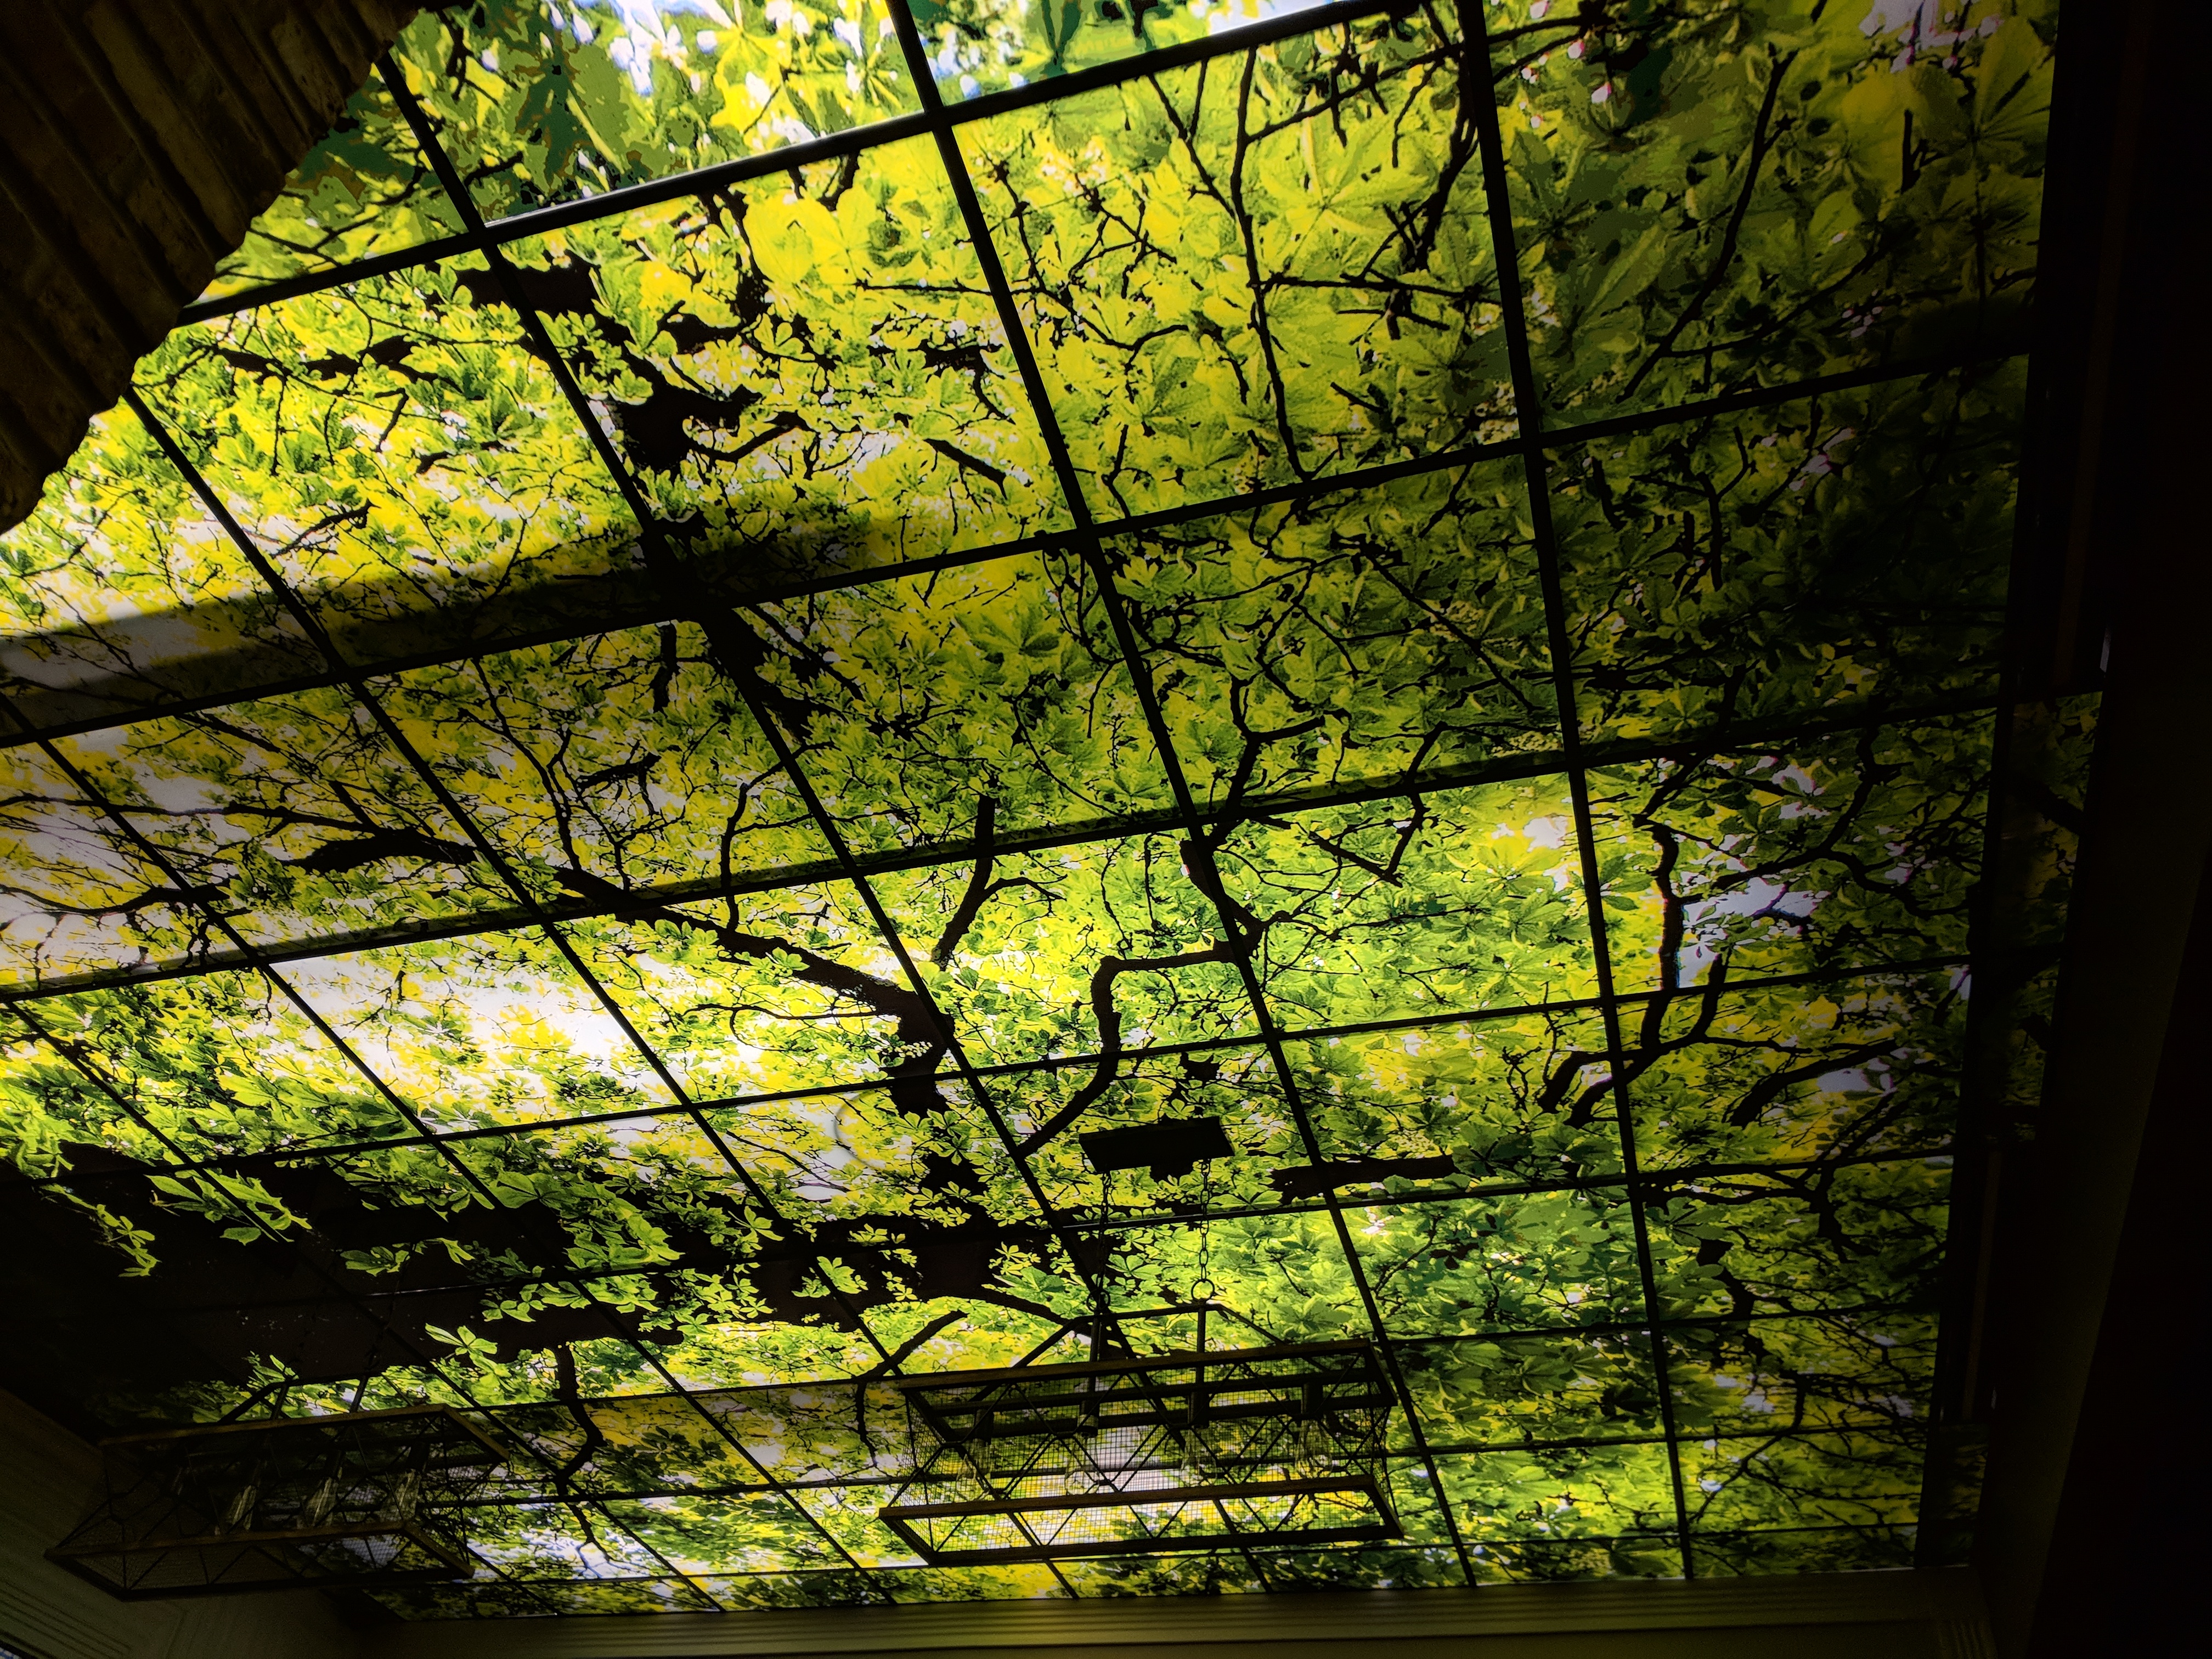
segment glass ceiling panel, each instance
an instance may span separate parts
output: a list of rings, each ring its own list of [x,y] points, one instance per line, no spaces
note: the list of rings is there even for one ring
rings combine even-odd
[[[1584,734],[1594,740],[1633,738],[1861,703],[1912,708],[1995,693],[2008,567],[2021,380],[2017,361],[1949,379],[1896,382],[1591,444],[1566,453],[1557,515]]]
[[[25,1147],[53,1149],[64,1141],[109,1147],[158,1164],[184,1158],[238,1158],[325,1144],[382,1140],[410,1134],[410,1126],[276,985],[260,973],[229,972],[169,982],[47,1000],[9,1015],[9,1029],[27,1019],[82,1065],[44,1045],[20,1055],[10,1086],[8,1130]],[[100,1085],[102,1080],[129,1085],[121,1102]]]
[[[617,1023],[576,979],[542,933],[526,931],[331,956],[287,966],[283,975],[362,1058],[373,1074],[428,1123],[449,1129],[664,1104],[673,1097]]]
[[[916,0],[908,7],[926,47],[936,85],[946,99],[964,99],[1018,88],[1049,77],[1112,64],[1316,9],[1328,0],[1169,0],[1168,4],[1127,5],[1121,0]]]
[[[1091,512],[1107,520],[1510,437],[1516,431],[1473,131],[1435,115],[1480,88],[1463,63],[1448,14],[1355,23],[963,128],[960,137]]]
[[[1308,1198],[1327,1179],[1348,1203],[1380,1194],[1397,1198],[1453,1191],[1463,1183],[1546,1186],[1620,1173],[1621,1156],[1603,1021],[1595,1010],[1519,1015],[1289,1042],[1285,1051],[1329,1169],[1285,1172],[1275,1184],[1286,1198]]]
[[[160,719],[63,740],[58,746],[98,799],[119,810],[128,826],[108,832],[121,857],[127,840],[145,842],[179,880],[180,890],[255,945],[398,925],[495,907],[510,900],[452,818],[362,705],[336,687],[172,719]]]
[[[126,403],[98,416],[67,466],[49,479],[33,516],[0,537],[0,683],[21,719],[46,723],[119,716],[167,700],[196,698],[247,684],[313,672],[319,661],[309,641]]]
[[[824,137],[914,109],[916,100],[889,14],[879,0],[834,0],[825,6],[758,0],[489,0],[465,9],[425,12],[401,34],[393,54],[483,215],[490,219],[669,177]]]
[[[1890,1430],[1924,1414],[1929,1407],[1936,1356],[1935,1319],[1923,1313],[1891,1310],[1809,1319],[1759,1320],[1707,1328],[1685,1328],[1670,1337],[1669,1374],[1674,1384],[1676,1411],[1688,1431],[1723,1435],[1769,1433],[1787,1426],[1821,1430],[1850,1426]]]
[[[753,625],[760,638],[760,684],[845,844],[857,851],[1015,836],[1165,809],[1171,799],[1166,773],[1091,577],[1073,556],[1031,554],[764,605]]]
[[[1253,964],[1277,1019],[1287,1027],[1319,1026],[1585,997],[1596,988],[1589,963],[1588,918],[1577,873],[1571,802],[1563,780],[1548,777],[1317,811],[1238,829],[1213,855],[1232,913],[1254,918],[1265,932]]]
[[[2045,43],[2056,8],[2045,0],[1980,0],[1938,7],[1922,0],[1877,0],[1869,12],[1803,0],[1614,15],[1533,0],[1505,0],[1492,24],[1516,239],[1545,410],[1589,418],[1883,363],[1987,348],[2021,326],[2033,269],[2051,58]]]
[[[204,944],[209,929],[191,901],[149,851],[126,834],[42,750],[23,745],[0,751],[0,866],[8,874],[0,886],[0,981],[32,983],[97,965],[185,952]]]
[[[1548,1332],[1534,1335],[1500,1335],[1408,1345],[1404,1354],[1412,1397],[1432,1449],[1449,1455],[1528,1441],[1651,1439],[1662,1431],[1661,1394],[1649,1340],[1637,1333]]]
[[[1676,1514],[1668,1448],[1649,1443],[1613,1443],[1591,1446],[1534,1449],[1488,1455],[1439,1458],[1443,1491],[1493,1583],[1589,1577],[1673,1577],[1680,1571],[1675,1546]]]
[[[447,790],[545,903],[600,904],[637,890],[713,890],[714,884],[827,861],[829,847],[699,627],[672,622],[427,667],[372,683],[374,693]]]
[[[1877,727],[1798,739],[1765,751],[1719,751],[1593,774],[1595,827],[1608,890],[1607,909],[1617,983],[1623,989],[1671,988],[1747,970],[1770,975],[1960,957],[1966,953],[1968,895],[1980,856],[1990,725],[1985,718],[1961,717],[1914,728]]]
[[[1008,1118],[1024,1127],[1054,1121],[1079,1093],[1086,1100],[1071,1129],[1040,1146],[1028,1159],[1051,1201],[1066,1211],[1113,1215],[1160,1214],[1209,1206],[1268,1206],[1278,1200],[1267,1178],[1273,1169],[1304,1161],[1292,1112],[1264,1047],[1213,1048],[1204,1054],[1133,1054],[1101,1090],[1090,1066],[1029,1073],[994,1082],[993,1091]],[[1184,1171],[1142,1167],[1097,1174],[1085,1155],[1077,1134],[1191,1118],[1218,1118],[1234,1151]],[[1164,1275],[1159,1286],[1164,1300],[1179,1300],[1197,1273],[1189,1240],[1175,1238],[1172,1229],[1132,1247]]]
[[[276,202],[255,220],[241,246],[222,260],[202,299],[221,299],[290,278],[339,269],[359,259],[390,255],[465,231],[465,220],[442,187],[379,70],[349,101],[331,131],[293,169]]]
[[[1521,465],[1510,459],[1415,477],[1110,538],[1106,545],[1178,755],[1200,803],[1218,810],[1242,793],[1259,795],[1450,770],[1556,745],[1557,708]]]
[[[741,556],[753,580],[811,576],[1006,541],[1066,525],[1050,470],[935,147],[917,138],[537,238],[513,247],[524,291],[539,309],[659,515],[696,551]]]
[[[178,330],[138,368],[139,389],[267,561],[353,660],[463,650],[485,634],[558,623],[585,629],[623,591],[635,526],[553,378],[526,346],[520,322],[481,257],[471,256],[398,275],[381,276]]]
[[[1179,842],[1170,836],[1156,834],[995,859],[988,886],[1000,889],[975,907],[972,920],[956,930],[973,884],[973,871],[952,865],[877,878],[873,883],[933,995],[978,1064],[1032,1060],[1051,1053],[1095,1054],[1121,1046],[1196,1041],[1252,1035],[1255,1017],[1231,959],[1214,944],[1222,925],[1206,897],[1184,876]]]
[[[1917,1512],[1918,1467],[1907,1439],[1880,1430],[1863,1429],[1827,1433],[1764,1433],[1698,1444],[1701,1455],[1686,1458],[1685,1476],[1695,1489],[1689,1516],[1700,1559],[1710,1549],[1717,1563],[1784,1554],[1794,1558],[1786,1571],[1817,1571],[1827,1564],[1854,1568],[1911,1565],[1911,1538],[1871,1530],[1909,1528]],[[1877,1538],[1889,1547],[1878,1553],[1873,1547]]]
[[[1629,1323],[1644,1317],[1631,1200],[1622,1188],[1592,1187],[1567,1191],[1350,1210],[1346,1220],[1388,1331],[1410,1338]]]
[[[217,279],[240,309],[181,329],[0,550],[0,670],[15,726],[0,811],[0,1216],[54,1261],[69,1328],[158,1331],[134,1358],[47,1345],[57,1397],[100,1422],[458,1403],[516,1444],[469,1584],[386,1593],[404,1617],[509,1616],[1862,1568],[1959,1557],[1973,1498],[1936,1466],[1939,1323],[1954,1123],[2033,1095],[2038,1044],[1994,1082],[1964,1066],[1974,892],[2044,947],[2062,936],[2072,834],[2057,817],[2020,831],[2039,861],[2016,895],[1978,889],[1994,749],[2078,809],[2094,699],[2029,720],[2002,705],[2003,632],[2050,21],[2040,2],[1850,12],[1778,0],[1628,18],[1513,0],[1473,15],[1294,6],[492,0],[422,17]],[[1385,1462],[1401,1540],[975,1568],[919,1565],[874,1516],[906,1429],[889,1379],[961,1369],[1351,1336],[1403,1382]],[[1211,1121],[1227,1152],[1118,1160],[1090,1134]],[[1483,155],[1501,137],[1510,200],[1485,200]]]
[[[1948,1145],[1956,1105],[1956,1079],[1964,1060],[1966,998],[1956,971],[1927,975],[1853,978],[1652,1002],[1631,1036],[1630,1083],[1639,1159],[1644,1168],[1729,1165],[1938,1151]]]
[[[634,917],[574,923],[569,931],[584,961],[693,1098],[703,1099],[862,1081],[895,1068],[915,1047],[932,1044],[925,1012],[848,884],[826,883],[733,896],[720,903],[662,904]]]
[[[1845,1311],[1869,1306],[1932,1306],[1942,1243],[1950,1159],[1939,1158],[1890,1163],[1840,1164],[1819,1169],[1711,1176],[1672,1188],[1649,1210],[1654,1251],[1681,1250],[1686,1271],[1670,1289],[1681,1298],[1683,1315],[1731,1316]]]

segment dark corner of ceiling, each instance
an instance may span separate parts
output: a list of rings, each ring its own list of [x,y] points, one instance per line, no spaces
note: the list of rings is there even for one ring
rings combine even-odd
[[[2153,1650],[2153,1634],[2181,1628],[2203,1528],[2190,1497],[2203,1461],[2200,1194],[2208,1085],[2196,1046],[2212,995],[2212,554],[2205,532],[2202,227],[2207,222],[2202,142],[2166,61],[2197,21],[2178,0],[2081,0],[2063,22],[2040,264],[2029,451],[2020,522],[2023,630],[2017,684],[2027,700],[2100,691],[2098,737],[2059,986],[2051,1066],[2032,1135],[2008,1151],[1989,1219],[1988,1354],[1978,1407],[1993,1431],[1976,1555],[2004,1659]]]
[[[404,0],[14,0],[0,8],[0,242],[8,251],[0,276],[0,530],[21,522],[36,506],[43,481],[74,452],[92,418],[118,401],[137,358],[158,343],[279,191],[292,167],[323,137],[377,56],[421,6]]]

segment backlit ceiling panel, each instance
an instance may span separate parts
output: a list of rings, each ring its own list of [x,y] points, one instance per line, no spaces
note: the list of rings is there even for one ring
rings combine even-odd
[[[1972,981],[1993,745],[2012,741],[1999,680],[2053,15],[2043,0],[1283,5],[1116,0],[638,0],[483,3],[420,17],[5,548],[0,894],[9,1250],[27,1331],[16,1379],[111,1424],[448,1402],[525,1449],[474,1525],[475,1580],[385,1597],[416,1617],[1826,1569],[1950,1559],[1972,1498],[1942,1431],[1948,1185],[1961,1109],[2027,1081]],[[1398,1395],[1386,1464],[1405,1536],[1385,1544],[932,1569],[878,1520],[886,1377],[1190,1346],[1203,1303],[1217,1346],[1370,1339]],[[1227,1155],[1099,1173],[1084,1133],[1209,1117]],[[2062,847],[2031,871],[2021,937],[2056,927]],[[2031,763],[2063,796],[2080,748],[2063,728]]]

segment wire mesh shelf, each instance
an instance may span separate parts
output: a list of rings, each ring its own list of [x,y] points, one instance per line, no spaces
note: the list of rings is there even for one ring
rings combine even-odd
[[[487,1485],[506,1451],[451,1408],[435,1407],[181,1428],[110,1439],[101,1443],[107,1494],[95,1511],[46,1556],[115,1595],[132,1599],[283,1589],[310,1583],[366,1586],[464,1579],[471,1572],[461,1507]]]
[[[1395,1397],[1368,1343],[1351,1341],[1197,1352],[901,1379],[917,1472],[880,1516],[927,1562],[947,1565],[1182,1550],[1258,1541],[1322,1543],[1397,1536],[1383,1471],[1384,1434]]]

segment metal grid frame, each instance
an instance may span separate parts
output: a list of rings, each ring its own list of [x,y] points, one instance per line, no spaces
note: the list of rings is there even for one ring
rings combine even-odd
[[[1171,828],[1197,838],[1222,814],[1196,802],[1177,756],[1101,541],[1238,508],[1343,493],[1479,461],[1517,457],[1526,470],[1558,713],[1559,748],[1486,766],[1395,778],[1385,784],[1300,791],[1280,804],[1304,808],[1382,799],[1506,777],[1564,775],[1571,791],[1582,886],[1598,970],[1594,998],[1519,1008],[1487,1007],[1340,1026],[1284,1029],[1278,1023],[1248,960],[1239,963],[1252,1029],[1244,1035],[1128,1051],[1193,1054],[1257,1042],[1267,1054],[1310,1158],[1323,1160],[1285,1044],[1382,1030],[1409,1030],[1505,1019],[1521,1012],[1595,1012],[1604,1023],[1625,1169],[1578,1184],[1621,1188],[1629,1194],[1644,1300],[1641,1319],[1575,1331],[1639,1333],[1650,1341],[1666,1425],[1661,1436],[1572,1437],[1553,1442],[1431,1445],[1399,1364],[1401,1348],[1424,1339],[1394,1337],[1386,1328],[1345,1214],[1350,1209],[1569,1189],[1577,1183],[1474,1183],[1451,1193],[1340,1199],[1206,1213],[1325,1213],[1364,1306],[1371,1338],[1406,1409],[1410,1443],[1392,1457],[1421,1466],[1440,1492],[1437,1455],[1539,1445],[1661,1443],[1666,1446],[1675,1502],[1675,1545],[1686,1575],[1695,1574],[1680,1434],[1668,1399],[1665,1331],[1723,1321],[1668,1318],[1659,1305],[1642,1196],[1655,1183],[1724,1172],[1731,1166],[1672,1167],[1647,1176],[1637,1164],[1621,1013],[1678,994],[1619,989],[1607,958],[1587,775],[1595,767],[1756,742],[1760,736],[1893,725],[1945,714],[2002,709],[2001,698],[1958,699],[1917,708],[1871,708],[1645,742],[1585,743],[1577,714],[1547,482],[1555,456],[1571,447],[1826,393],[1945,373],[2014,355],[2014,348],[1890,364],[1620,417],[1546,426],[1517,283],[1499,286],[1521,435],[1381,467],[1363,468],[1223,501],[1095,522],[1051,404],[954,134],[961,125],[1405,7],[1360,0],[1290,15],[1204,40],[1015,90],[948,106],[939,97],[905,0],[889,0],[921,110],[826,138],[487,224],[478,214],[434,131],[386,62],[382,70],[465,229],[462,234],[185,308],[185,324],[473,252],[505,282],[532,348],[550,370],[645,536],[649,562],[672,557],[641,487],[506,265],[504,244],[652,203],[924,134],[934,137],[1074,525],[1070,531],[814,581],[763,588],[749,602],[911,576],[1049,546],[1076,555],[1097,582],[1165,768],[1174,808],[1145,817],[1060,826],[1001,846],[1073,846]],[[187,959],[0,988],[0,1004],[171,1150],[177,1171],[198,1168],[93,1059],[46,1028],[36,1004],[80,991],[246,968],[265,978],[410,1125],[408,1137],[302,1149],[301,1157],[417,1146],[437,1151],[465,1182],[477,1180],[452,1152],[458,1141],[675,1115],[688,1118],[714,1146],[752,1200],[771,1216],[774,1204],[705,1114],[714,1109],[768,1101],[851,1094],[891,1086],[879,1079],[773,1094],[694,1100],[568,940],[562,924],[733,890],[714,879],[603,902],[552,905],[537,898],[381,705],[368,679],[406,663],[349,662],[149,408],[132,392],[131,406],[240,551],[325,659],[322,673],[135,710],[124,724],[259,696],[343,685],[510,888],[515,907],[370,934],[331,935],[274,947],[248,941],[219,915],[205,913],[226,947]],[[678,1104],[459,1131],[434,1131],[295,989],[282,965],[373,945],[527,928],[555,945],[581,983],[629,1039]],[[903,939],[872,886],[872,877],[900,870],[967,860],[973,849],[961,843],[927,846],[898,854],[855,853],[847,846],[770,711],[753,712],[833,854],[830,866],[757,872],[735,890],[758,890],[811,878],[842,877],[860,897],[912,990],[930,998]],[[1187,1216],[1085,1220],[1053,1205],[993,1096],[995,1079],[1090,1065],[1096,1056],[1060,1056],[1026,1063],[978,1065],[962,1048],[955,1024],[932,1005],[956,1076],[981,1104],[1049,1225],[1063,1240],[1097,1231],[1192,1224]],[[1476,114],[1481,166],[1497,268],[1518,270],[1498,110],[1486,101]],[[102,800],[55,745],[56,738],[118,724],[113,717],[34,725],[11,708],[17,729],[0,742],[37,744],[159,868],[168,866],[112,804]],[[896,1570],[862,1568],[797,1495],[804,1488],[775,1480],[702,1407],[700,1413],[762,1474],[760,1486],[801,1515],[842,1563],[867,1583],[895,1577]],[[1731,982],[1732,991],[1964,964],[1958,957]],[[1440,1503],[1450,1548],[1471,1583],[1477,1572],[1449,1503]],[[690,1396],[651,1349],[609,1320],[677,1395]],[[423,659],[444,662],[530,641],[538,635],[481,642]],[[854,1322],[895,1376],[901,1362],[864,1319]],[[1462,18],[1471,50],[1486,53],[1479,7]],[[671,1567],[671,1580],[721,1606],[696,1579]],[[602,1498],[592,1502],[609,1532],[623,1532]],[[586,1276],[559,1277],[595,1306]],[[1234,810],[1246,815],[1274,801],[1255,796]],[[657,609],[606,624],[662,620]],[[325,1273],[335,1297],[353,1292]]]

